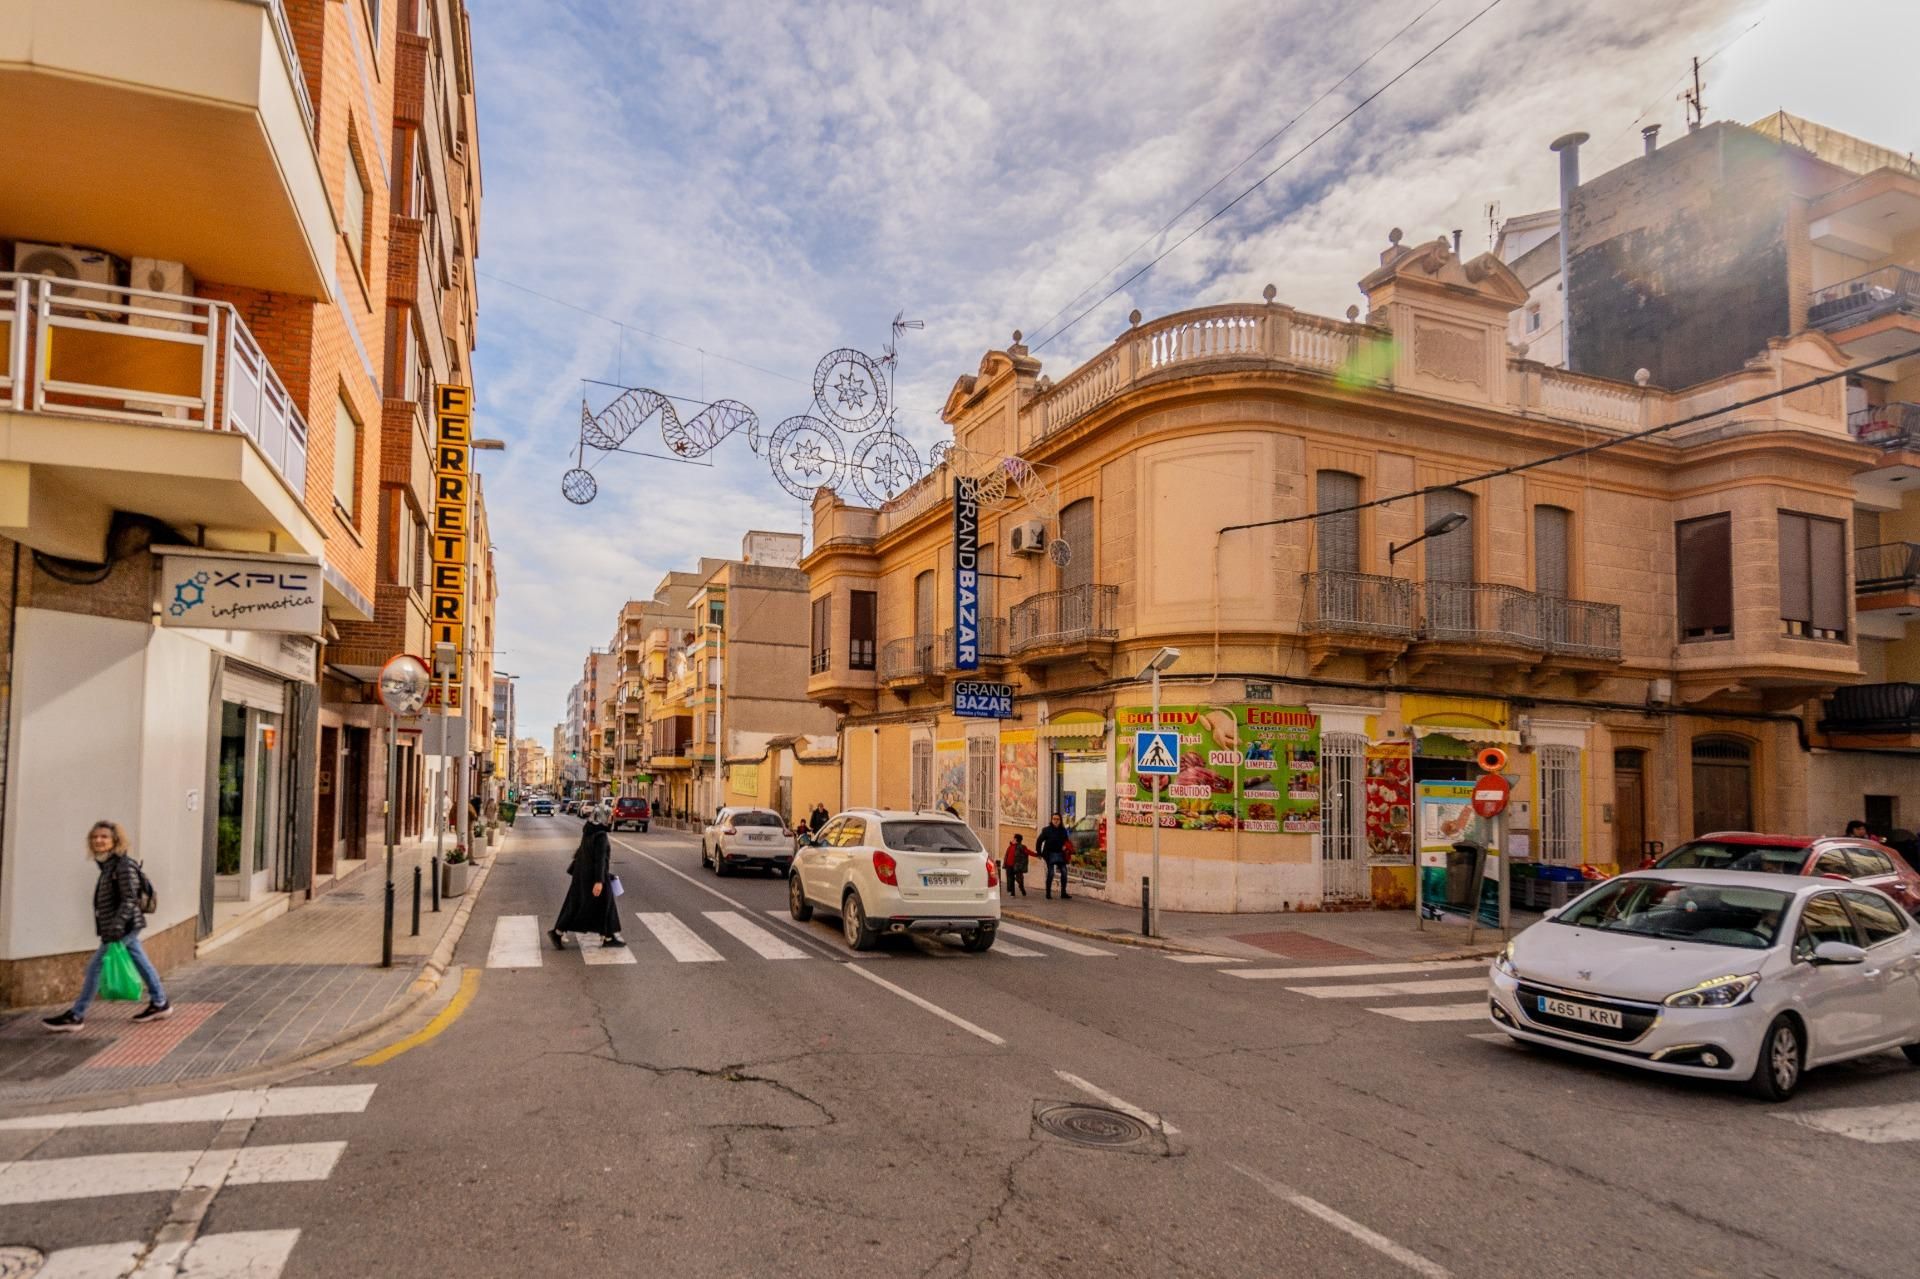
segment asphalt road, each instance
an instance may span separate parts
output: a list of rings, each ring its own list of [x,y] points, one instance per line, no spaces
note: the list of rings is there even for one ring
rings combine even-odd
[[[1785,1121],[1782,1115],[1920,1101],[1920,1075],[1896,1055],[1814,1073],[1787,1107],[1487,1040],[1484,1021],[1399,1021],[1366,999],[1316,998],[1115,943],[1087,956],[1008,934],[1028,957],[905,938],[884,942],[884,958],[852,960],[830,922],[788,923],[782,881],[702,871],[693,837],[660,832],[615,836],[630,964],[543,949],[538,967],[487,967],[501,917],[537,916],[541,934],[558,906],[577,822],[523,817],[512,852],[498,860],[455,961],[481,973],[470,1006],[438,1036],[378,1066],[340,1066],[288,1086],[375,1086],[362,1112],[254,1120],[246,1145],[344,1142],[326,1177],[221,1188],[200,1233],[300,1230],[284,1272],[292,1276],[581,1274],[742,1275],[1461,1275],[1890,1276],[1915,1272],[1904,1216],[1918,1162],[1914,1144],[1865,1142]],[[8,1208],[5,1237],[67,1248],[157,1229],[173,1197],[133,1194]],[[1144,1141],[1125,1150],[1089,1148],[1043,1132],[1035,1115],[1054,1104],[1094,1102],[1096,1091],[1152,1120]],[[206,1146],[219,1124],[63,1131],[35,1151],[35,1158]],[[720,958],[681,963],[635,913],[669,914]],[[769,936],[786,941],[801,958],[763,958]]]

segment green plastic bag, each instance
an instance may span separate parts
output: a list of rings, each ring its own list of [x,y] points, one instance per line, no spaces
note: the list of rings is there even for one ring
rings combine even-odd
[[[144,985],[123,943],[115,941],[108,944],[103,955],[98,995],[102,999],[110,1001],[138,1001],[144,997]]]

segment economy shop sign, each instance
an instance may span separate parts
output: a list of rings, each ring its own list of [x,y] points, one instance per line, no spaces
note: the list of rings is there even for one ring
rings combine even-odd
[[[1317,717],[1304,708],[1261,704],[1240,704],[1225,706],[1162,706],[1160,728],[1179,732],[1179,772],[1161,789],[1158,824],[1177,829],[1305,834],[1320,830],[1319,727]],[[1151,777],[1138,775],[1132,760],[1134,732],[1154,726],[1150,707],[1123,707],[1116,710],[1119,745],[1117,821],[1124,825],[1151,825],[1155,819]]]
[[[979,634],[979,519],[978,482],[974,477],[958,476],[955,480],[954,511],[955,599],[955,669],[965,671],[977,670],[979,666],[978,638]]]
[[[159,610],[161,626],[272,632],[308,636],[320,634],[323,626],[322,569],[317,558],[300,556],[269,556],[182,548],[178,550],[155,548],[160,559]]]

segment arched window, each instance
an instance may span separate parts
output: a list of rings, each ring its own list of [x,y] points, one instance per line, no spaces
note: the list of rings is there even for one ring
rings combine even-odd
[[[1695,739],[1692,746],[1693,832],[1696,837],[1714,831],[1753,829],[1752,780],[1752,750],[1749,742],[1732,737],[1703,737]]]

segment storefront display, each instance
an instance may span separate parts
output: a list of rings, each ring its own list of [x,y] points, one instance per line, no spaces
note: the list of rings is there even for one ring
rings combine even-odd
[[[1002,731],[999,741],[999,779],[998,798],[1001,821],[1007,825],[1037,827],[1038,823],[1038,740],[1032,729]]]
[[[1408,741],[1369,743],[1365,753],[1365,809],[1366,837],[1370,860],[1376,865],[1408,865],[1413,859],[1412,747]]]
[[[952,812],[964,819],[967,811],[967,744],[965,739],[949,739],[936,741],[934,756],[934,806],[939,809]]]
[[[1158,819],[1162,826],[1190,830],[1244,831],[1260,833],[1314,833],[1320,830],[1320,765],[1318,719],[1305,708],[1245,704],[1230,706],[1162,706],[1161,727],[1177,729],[1181,736],[1180,772],[1163,786]],[[1117,710],[1119,802],[1116,817],[1121,824],[1144,826],[1154,821],[1152,781],[1134,775],[1132,755],[1133,732],[1153,726],[1152,708],[1130,707]]]

